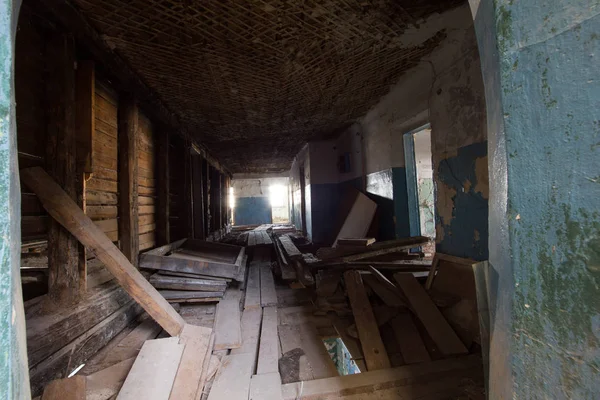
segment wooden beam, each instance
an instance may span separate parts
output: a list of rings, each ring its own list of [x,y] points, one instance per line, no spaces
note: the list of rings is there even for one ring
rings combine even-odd
[[[241,347],[242,343],[241,330],[241,318],[240,309],[241,291],[235,288],[229,288],[222,299],[217,306],[215,321],[215,337],[214,350],[234,349]]]
[[[187,238],[194,238],[193,208],[193,183],[191,159],[191,147],[187,139],[183,147],[183,152],[182,156],[184,161],[184,183],[183,204],[179,205],[183,208],[184,221],[182,221],[185,226],[185,230]]]
[[[279,346],[277,306],[264,307],[261,331],[259,351],[258,355],[257,374],[278,373]]]
[[[78,240],[92,250],[111,272],[130,295],[171,335],[178,335],[184,324],[183,319],[172,307],[148,282],[110,240],[58,185],[44,170],[38,167],[21,170],[21,177],[23,181],[40,199],[44,207],[51,216],[76,236]]]
[[[194,400],[198,397],[197,392],[202,390],[198,385],[202,375],[205,358],[210,358],[213,349],[209,347],[212,333],[212,329],[203,327],[186,324],[182,330],[179,343],[185,346],[169,398],[173,400]]]
[[[157,182],[157,187],[156,191],[157,197],[156,228],[156,237],[157,245],[162,246],[171,242],[170,227],[170,184],[169,143],[169,132],[165,129],[161,129],[156,133],[157,145],[156,153],[157,155],[157,166],[156,170]]]
[[[394,277],[407,299],[416,316],[420,319],[432,340],[433,340],[441,352],[445,355],[467,354],[469,352],[423,288],[412,274],[400,273],[396,273]]]
[[[75,44],[72,35],[57,34],[49,38],[46,49],[49,56],[47,64],[48,78],[46,103],[48,107],[47,136],[47,148],[46,159],[48,172],[62,188],[70,200],[81,201],[83,185],[77,175],[77,145],[75,83]],[[51,220],[48,231],[48,296],[57,306],[74,304],[78,301],[85,286],[85,272],[79,269],[79,247],[76,239],[56,221]]]
[[[382,341],[376,320],[367,295],[365,289],[360,273],[357,271],[347,271],[344,275],[344,279],[358,331],[360,341],[368,371],[389,368],[391,364]]]
[[[393,331],[403,359],[406,364],[411,364],[431,361],[430,356],[420,335],[409,313],[400,313],[390,321]]]
[[[233,265],[181,258],[184,255],[172,256],[160,256],[149,254],[142,254],[140,257],[140,268],[188,273],[192,273],[210,276],[229,278],[233,279],[237,277],[238,266]]]
[[[119,239],[121,243],[122,252],[134,266],[138,267],[139,239],[138,200],[138,152],[137,137],[139,118],[139,111],[134,98],[127,96],[123,96],[119,99],[118,122],[118,137],[119,175],[118,179],[119,193]]]

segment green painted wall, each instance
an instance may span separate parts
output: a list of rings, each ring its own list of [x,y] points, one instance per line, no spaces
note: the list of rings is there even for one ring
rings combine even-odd
[[[492,326],[490,398],[520,398],[585,399],[598,397],[600,386],[600,82],[598,77],[600,46],[600,0],[471,0],[482,60],[487,102],[490,176],[490,247],[492,310]]]
[[[30,395],[25,338],[25,326],[19,269],[20,261],[20,191],[17,171],[15,106],[13,86],[14,78],[13,74],[16,27],[20,2],[8,0],[0,0],[0,399],[29,399]]]

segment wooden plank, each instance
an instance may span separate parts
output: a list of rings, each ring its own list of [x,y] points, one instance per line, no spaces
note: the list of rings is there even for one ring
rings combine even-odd
[[[167,300],[183,300],[216,298],[220,299],[225,293],[221,291],[216,292],[196,291],[188,291],[166,290],[160,290],[159,293],[162,296]]]
[[[138,266],[139,241],[138,200],[138,152],[137,137],[139,121],[139,112],[135,99],[127,96],[122,96],[119,101],[118,123],[119,157],[119,213],[120,217],[119,232],[119,237],[123,254],[134,266]]]
[[[86,400],[86,377],[76,375],[75,377],[56,380],[49,383],[46,387],[42,396],[42,400]]]
[[[46,131],[47,135],[46,158],[47,170],[64,192],[65,196],[71,200],[78,201],[82,195],[81,177],[77,171],[77,136],[75,86],[75,43],[72,35],[56,33],[47,38],[46,52],[53,55],[46,60],[47,80],[46,94],[52,105],[47,111]],[[77,302],[85,290],[85,286],[80,281],[85,282],[86,277],[85,271],[79,271],[79,248],[76,238],[69,232],[64,230],[57,221],[51,219],[48,231],[48,298],[57,306],[68,306]]]
[[[258,357],[257,374],[265,374],[278,372],[279,346],[277,324],[278,326],[277,307],[275,306],[263,308],[263,313],[262,324]]]
[[[338,246],[362,246],[364,247],[369,246],[376,242],[376,238],[341,238],[337,240]]]
[[[366,247],[358,246],[341,246],[334,248],[321,248],[316,252],[317,257],[323,260],[322,264],[328,264],[331,262],[348,262],[375,257],[385,254],[404,251],[426,243],[431,239],[421,236],[417,236],[400,239],[378,242]],[[401,255],[405,257],[408,255]]]
[[[282,392],[285,400],[294,400],[300,397],[304,400],[325,399],[338,399],[345,395],[355,393],[363,393],[365,397],[381,388],[404,387],[408,389],[399,395],[390,399],[414,399],[409,385],[419,382],[430,385],[442,376],[450,376],[455,385],[460,385],[461,379],[477,376],[477,370],[481,370],[481,360],[479,355],[472,355],[463,357],[442,360],[426,363],[415,364],[393,368],[366,372],[359,374],[340,376],[331,378],[286,384],[282,385]],[[437,396],[417,397],[426,399],[448,398],[443,391],[437,392]]]
[[[155,274],[148,281],[155,287],[161,289],[196,291],[224,291],[227,287],[227,283],[222,281],[177,277],[171,277]]]
[[[259,267],[260,271],[261,302],[262,307],[266,307],[270,306],[277,305],[277,297],[275,289],[273,275],[269,263],[261,263]]]
[[[86,207],[86,215],[93,220],[102,219],[112,218],[112,219],[116,218],[118,214],[118,210],[116,206],[98,205],[94,205]]]
[[[118,394],[135,360],[135,356],[118,363],[87,376],[86,378],[87,384],[85,400],[107,400]]]
[[[396,340],[405,363],[410,364],[432,361],[431,358],[419,333],[409,313],[400,313],[390,321]]]
[[[274,373],[256,375],[252,376],[250,386],[249,400],[282,400],[283,398],[281,387],[281,378],[279,372],[272,372]]]
[[[100,179],[92,177],[86,183],[86,188],[89,190],[104,192],[118,193],[118,185],[116,181],[112,181],[103,179]]]
[[[181,246],[185,243],[187,239],[183,239],[167,244],[163,245],[145,253],[143,254],[148,255],[155,255],[160,256],[168,254],[170,252],[175,250]]]
[[[242,346],[239,348],[231,350],[231,354],[235,354],[250,353],[254,354],[255,358],[258,353],[259,340],[263,310],[260,307],[246,310],[242,313],[241,327],[242,333]]]
[[[211,349],[209,349],[209,345],[212,329],[203,327],[186,324],[181,333],[179,343],[185,345],[183,353],[173,385],[169,399],[176,400],[194,400],[200,387],[198,387],[203,369],[204,361],[206,357],[210,357]]]
[[[394,290],[391,290],[390,287],[383,284],[372,275],[366,275],[362,275],[363,280],[375,293],[386,305],[393,307],[403,307],[405,308],[409,306],[406,301],[401,294],[398,289]]]
[[[158,256],[145,253],[140,255],[140,268],[199,274],[209,276],[221,277],[234,279],[237,275],[237,266],[187,259],[175,254],[170,256]]]
[[[94,252],[128,292],[164,329],[172,335],[178,335],[183,326],[183,320],[172,307],[148,282],[109,239],[103,233],[83,212],[65,192],[39,167],[21,170],[21,178],[38,196],[49,214],[76,236],[78,240]]]
[[[279,237],[279,240],[283,249],[289,259],[301,259],[302,257],[302,253],[300,252],[292,241],[290,237],[286,235],[284,235]]]
[[[232,280],[233,279],[227,278],[209,276],[198,274],[186,273],[182,272],[164,271],[159,271],[157,272],[161,275],[170,276],[177,276],[191,278],[203,279],[214,280],[218,281],[231,282]]]
[[[261,307],[260,284],[260,269],[256,263],[251,263],[249,268],[244,307],[244,310]]]
[[[397,273],[393,276],[404,293],[416,315],[423,324],[432,339],[444,355],[449,355],[464,354],[468,353],[467,349],[450,326],[423,288],[412,274]]]
[[[216,373],[220,366],[220,358],[217,356],[212,354],[212,350],[214,345],[214,340],[215,336],[213,330],[210,336],[208,346],[208,353],[212,355],[208,357],[205,357],[202,367],[202,371],[200,377],[198,385],[198,389],[195,400],[201,400],[206,397],[205,395],[204,389],[207,381],[212,377],[211,373]],[[214,359],[217,359],[218,363],[214,372],[209,370],[214,364]]]
[[[95,225],[100,228],[103,232],[109,232],[118,231],[118,221],[115,217],[115,219],[111,219],[105,220],[94,221]]]
[[[250,246],[255,246],[256,244],[256,239],[255,232],[251,231],[249,232],[248,233],[248,240],[247,245]]]
[[[169,398],[185,346],[179,343],[179,338],[174,337],[169,338],[150,340],[145,342],[128,375],[117,397],[117,400],[135,400],[139,399],[152,400],[163,400]]]
[[[344,278],[350,302],[354,316],[368,371],[380,369],[390,368],[391,365],[379,332],[378,326],[365,290],[361,276],[358,271],[348,271],[344,273]]]
[[[378,205],[363,194],[359,192],[355,201],[338,234],[334,242],[333,247],[337,247],[337,241],[342,238],[364,238],[370,226]]]
[[[247,399],[249,394],[250,383],[254,361],[253,353],[244,353],[242,354],[228,355],[223,358],[221,367],[216,377],[208,396],[208,400],[239,399]]]
[[[223,298],[218,304],[215,319],[215,340],[214,349],[219,350],[239,348],[242,344],[241,331],[241,323],[240,306],[241,292],[235,288],[227,289]]]
[[[437,251],[434,256],[430,271],[428,276],[426,282],[425,286],[426,290],[430,290],[439,265],[439,259]]]

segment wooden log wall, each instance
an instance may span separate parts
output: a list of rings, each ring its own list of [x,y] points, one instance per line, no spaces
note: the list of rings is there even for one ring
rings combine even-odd
[[[155,217],[156,205],[155,201],[157,192],[156,186],[155,149],[155,140],[153,126],[150,120],[141,114],[139,119],[138,142],[138,207],[139,229],[139,248],[140,252],[156,246],[156,221]]]

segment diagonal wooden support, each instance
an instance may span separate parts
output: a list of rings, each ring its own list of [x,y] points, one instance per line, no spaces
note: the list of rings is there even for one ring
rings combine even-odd
[[[65,191],[40,167],[34,167],[21,170],[20,174],[23,181],[38,197],[44,207],[52,217],[69,231],[84,245],[95,253],[97,258],[101,260],[109,271],[114,275],[122,287],[172,336],[177,336],[181,331],[185,323],[183,319],[173,308],[141,274],[111,241],[77,205]]]

